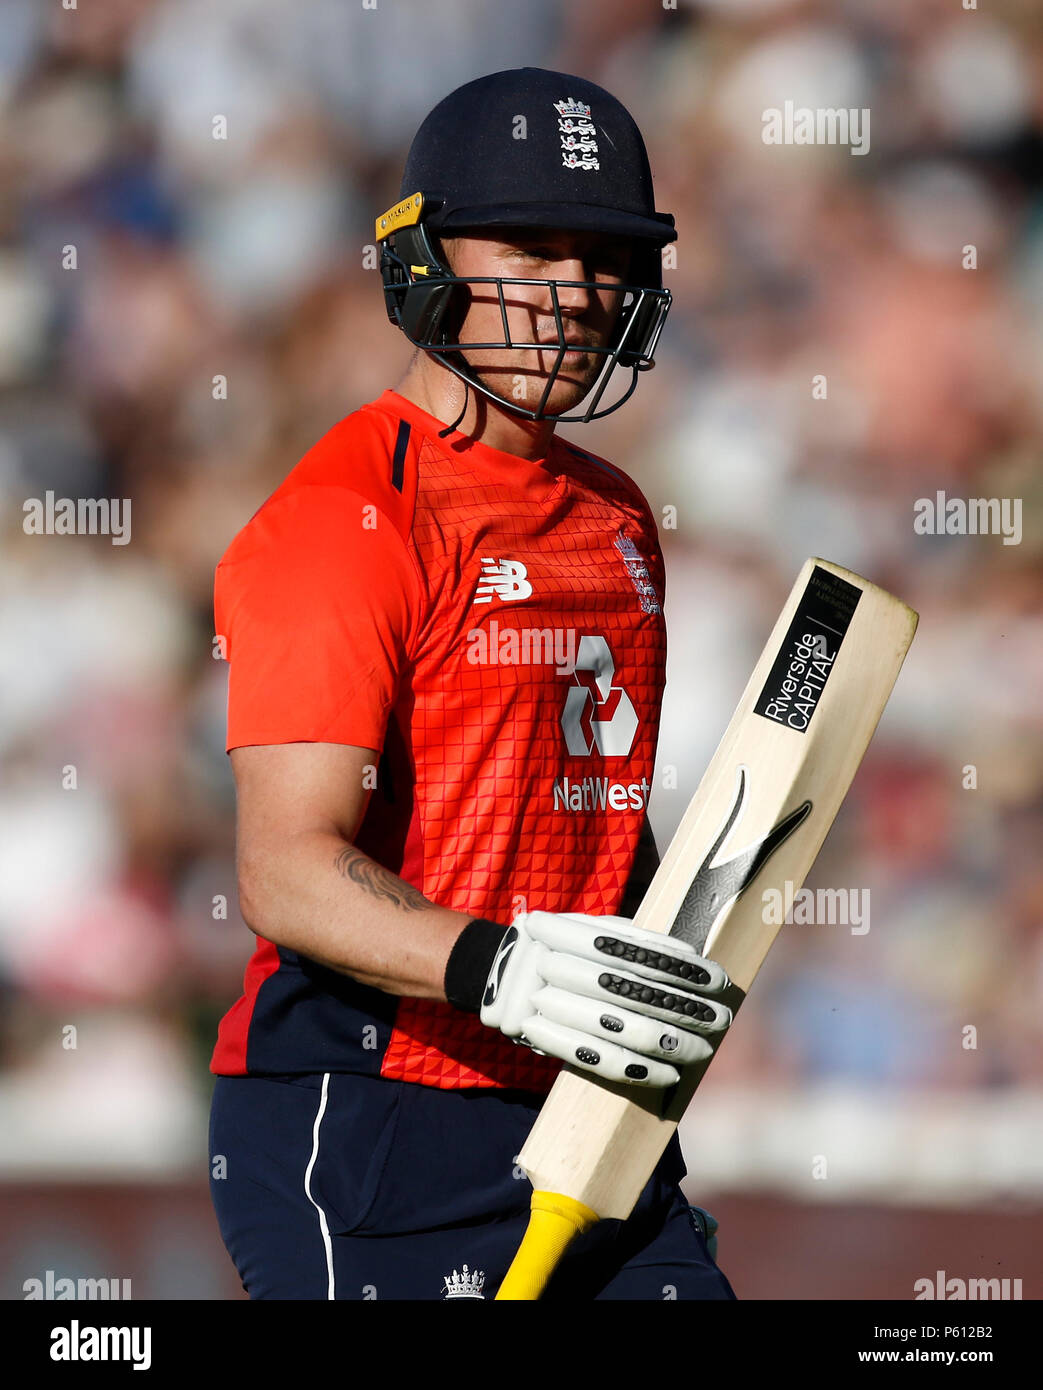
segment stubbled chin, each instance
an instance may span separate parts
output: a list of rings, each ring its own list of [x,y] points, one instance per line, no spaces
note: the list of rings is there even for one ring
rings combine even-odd
[[[537,374],[533,372],[531,366],[489,367],[483,364],[473,368],[481,383],[508,401],[530,409],[537,408],[551,374],[550,370]],[[576,368],[564,367],[558,375],[545,407],[552,413],[559,413],[581,400],[590,392],[597,378],[597,370],[589,365]],[[514,389],[519,382],[525,383],[519,394]]]

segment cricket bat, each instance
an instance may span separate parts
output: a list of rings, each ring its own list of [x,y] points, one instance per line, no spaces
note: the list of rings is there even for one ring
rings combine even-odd
[[[733,984],[727,1003],[735,1012],[752,983],[837,814],[887,702],[916,629],[918,615],[898,599],[835,564],[816,558],[806,560],[726,731],[634,919],[637,926],[682,938],[724,968]],[[500,1300],[538,1300],[571,1239],[601,1218],[627,1219],[709,1064],[687,1069],[678,1085],[665,1091],[606,1082],[566,1066],[556,1081],[518,1158],[534,1189],[529,1229],[496,1296]],[[781,910],[765,912],[766,891],[781,893]]]

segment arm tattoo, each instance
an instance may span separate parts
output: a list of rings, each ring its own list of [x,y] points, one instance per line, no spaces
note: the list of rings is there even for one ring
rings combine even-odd
[[[432,906],[417,889],[372,860],[354,847],[350,845],[339,851],[335,859],[335,866],[341,875],[356,884],[373,897],[407,910],[420,910]]]

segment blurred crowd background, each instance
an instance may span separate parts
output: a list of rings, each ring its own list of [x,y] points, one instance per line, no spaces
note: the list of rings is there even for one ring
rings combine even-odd
[[[628,469],[664,522],[670,661],[659,770],[677,769],[677,788],[656,790],[651,816],[666,845],[804,557],[823,554],[893,590],[921,613],[920,631],[876,741],[809,884],[870,890],[871,928],[787,926],[684,1131],[693,1198],[741,1222],[758,1200],[779,1203],[773,1243],[722,1241],[722,1264],[742,1294],[823,1202],[988,1209],[993,1242],[949,1273],[1023,1276],[1026,1297],[1041,1295],[1039,1238],[1011,1263],[1000,1233],[1035,1219],[1043,1186],[1043,472],[1043,27],[1030,0],[996,0],[977,11],[950,0],[677,0],[525,0],[524,5],[465,0],[97,0],[77,6],[6,0],[0,22],[0,1149],[0,1298],[46,1270],[135,1276],[136,1296],[235,1296],[206,1198],[208,1062],[218,1018],[237,996],[253,938],[237,912],[233,861],[234,791],[224,749],[226,667],[213,657],[213,568],[230,539],[315,439],[402,376],[411,349],[387,323],[377,272],[366,267],[375,216],[397,198],[404,155],[419,121],[446,92],[480,74],[528,64],[582,74],[627,103],[646,136],[661,210],[674,212],[680,236],[664,281],[676,296],[653,370],[618,414],[561,432]],[[793,105],[871,109],[870,149],[764,145],[762,112]],[[45,496],[132,499],[132,540],[24,534],[23,502]],[[913,506],[941,489],[947,496],[1023,499],[1022,537],[916,534]],[[799,1289],[827,1298],[852,1250],[818,1244]],[[907,1250],[908,1271],[935,1274],[930,1236]],[[137,1193],[139,1228],[113,1192]]]

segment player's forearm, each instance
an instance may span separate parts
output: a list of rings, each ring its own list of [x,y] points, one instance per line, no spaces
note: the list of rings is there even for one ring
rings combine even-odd
[[[445,999],[443,984],[447,959],[457,937],[474,915],[442,908],[426,899],[417,889],[378,864],[334,832],[305,832],[278,846],[239,853],[239,886],[241,910],[250,928],[264,938],[389,994]]]

